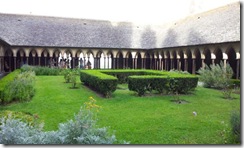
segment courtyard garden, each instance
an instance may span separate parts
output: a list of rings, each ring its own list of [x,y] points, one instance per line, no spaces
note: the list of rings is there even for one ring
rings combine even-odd
[[[30,122],[36,122],[43,124],[43,131],[46,132],[59,130],[59,124],[69,122],[79,112],[81,107],[92,102],[92,106],[96,123],[96,127],[107,127],[107,132],[111,135],[115,135],[117,140],[111,143],[118,144],[124,143],[133,144],[238,144],[233,137],[233,121],[236,120],[232,115],[236,114],[240,117],[240,87],[234,87],[223,92],[223,89],[209,88],[199,85],[198,76],[195,76],[180,72],[165,72],[149,70],[137,71],[136,77],[133,73],[136,71],[130,70],[126,70],[126,76],[122,77],[120,74],[123,70],[115,72],[112,70],[103,71],[87,70],[69,71],[56,69],[47,74],[49,70],[36,72],[34,83],[34,94],[29,95],[26,100],[23,99],[17,100],[15,95],[11,102],[9,98],[5,103],[1,102],[0,113],[2,117],[6,116],[10,113],[17,116],[29,116],[34,119],[24,118]],[[164,84],[164,88],[160,88],[156,86],[157,82]],[[231,91],[231,97],[226,98],[226,92]],[[0,89],[0,93],[3,99],[4,92]],[[106,93],[101,93],[106,86]],[[19,69],[12,73],[20,73]],[[179,75],[184,76],[184,79],[180,79]],[[12,82],[11,72],[9,76]],[[3,84],[2,78],[1,85]]]

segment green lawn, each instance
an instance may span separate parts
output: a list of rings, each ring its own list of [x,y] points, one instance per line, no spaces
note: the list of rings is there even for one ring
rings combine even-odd
[[[17,103],[6,106],[1,106],[0,110],[10,110],[26,112],[33,114],[38,114],[45,124],[44,130],[55,130],[58,128],[58,124],[73,118],[74,114],[78,112],[83,103],[87,101],[90,96],[97,100],[97,104],[103,107],[98,114],[98,122],[99,126],[109,126],[111,130],[115,130],[116,139],[130,141],[131,144],[223,144],[226,137],[220,134],[231,127],[229,122],[231,111],[236,110],[240,110],[240,94],[234,94],[235,100],[227,100],[222,98],[222,94],[220,91],[206,88],[198,87],[193,94],[180,96],[180,98],[190,102],[185,104],[177,104],[170,101],[174,98],[171,96],[162,96],[158,95],[142,97],[137,97],[134,92],[129,91],[126,87],[126,85],[120,85],[118,89],[113,94],[112,98],[108,99],[102,98],[97,94],[79,83],[78,88],[76,89],[70,89],[71,84],[64,83],[63,76],[36,76],[36,93],[31,102]],[[197,111],[197,116],[193,116],[193,111]]]

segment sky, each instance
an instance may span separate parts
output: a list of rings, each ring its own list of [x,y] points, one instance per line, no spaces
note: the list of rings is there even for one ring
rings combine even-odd
[[[183,18],[189,15],[191,15],[229,4],[230,3],[237,2],[240,0],[0,0],[0,13],[28,14],[37,15],[50,16],[67,17],[88,19],[109,20],[113,22],[122,22],[120,21],[132,22],[142,24],[160,24],[175,21]]]

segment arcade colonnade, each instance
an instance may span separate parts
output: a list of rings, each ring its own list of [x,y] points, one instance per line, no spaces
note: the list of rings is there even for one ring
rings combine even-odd
[[[19,68],[24,64],[44,66],[62,67],[62,61],[66,61],[66,68],[80,68],[103,69],[123,69],[127,68],[134,69],[144,69],[167,70],[173,69],[178,70],[187,71],[194,74],[201,68],[214,63],[219,64],[222,60],[224,64],[229,63],[233,69],[235,78],[240,78],[240,42],[232,42],[230,43],[224,43],[204,45],[190,46],[169,48],[157,49],[99,49],[70,48],[28,47],[16,47],[0,46],[0,72],[7,72]]]

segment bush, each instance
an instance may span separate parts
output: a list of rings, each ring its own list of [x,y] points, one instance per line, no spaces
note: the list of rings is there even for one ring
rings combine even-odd
[[[66,83],[69,83],[71,80],[71,73],[72,75],[71,70],[67,69],[66,68],[63,72],[64,78]]]
[[[5,87],[3,93],[4,94],[2,100],[2,104],[11,103],[9,102],[16,101],[28,101],[33,97],[35,92],[34,88],[35,78],[35,73],[30,71],[26,71],[28,72],[23,72],[17,75],[14,80],[8,83]]]
[[[107,127],[99,128],[97,127],[95,118],[93,120],[93,112],[81,108],[80,112],[75,116],[74,120],[69,120],[68,122],[59,124],[59,127],[57,131],[51,131],[45,132],[41,126],[31,126],[26,123],[19,120],[20,119],[6,118],[0,118],[0,143],[5,144],[113,144],[116,142],[121,142],[116,140],[115,134],[110,135]]]
[[[21,67],[21,71],[34,71],[36,75],[60,75],[62,71],[62,69],[56,68],[52,68],[40,66],[34,66],[24,65]]]
[[[98,71],[94,70],[83,70],[81,71],[80,72],[80,78],[81,82],[82,82],[86,85],[102,94],[106,97],[109,98],[116,89],[118,81],[118,79],[112,76],[105,74],[102,73]]]
[[[21,72],[20,69],[16,69],[16,70],[10,73],[4,77],[0,80],[0,105],[4,97],[4,93],[3,93],[5,88],[7,84],[15,80],[13,79]]]
[[[151,70],[100,70],[100,72],[110,75],[114,76],[118,78],[118,83],[120,84],[124,83],[128,83],[128,78],[129,76],[140,75],[162,75],[163,73],[159,71]]]
[[[151,75],[147,76],[131,76],[130,75],[128,84],[129,90],[137,92],[139,96],[142,96],[143,95],[148,91],[152,92],[152,90],[155,90],[160,93],[166,92],[166,93],[170,92],[174,94],[177,93],[184,93],[184,94],[188,93],[196,87],[197,87],[198,78],[194,76],[189,75],[185,75],[175,74],[174,75],[160,76],[155,76]]]
[[[219,89],[222,89],[226,87],[226,86],[231,84],[230,80],[233,75],[233,71],[229,64],[226,64],[226,68],[225,69],[222,61],[219,65],[210,65],[210,67],[207,66],[203,69],[202,67],[198,72],[200,75],[200,82],[201,80],[204,84],[204,87],[211,87]]]
[[[233,139],[235,143],[240,143],[241,141],[241,130],[240,117],[240,113],[235,111],[236,112],[232,112],[231,115],[230,124],[231,122],[231,134],[232,134],[231,136]]]

